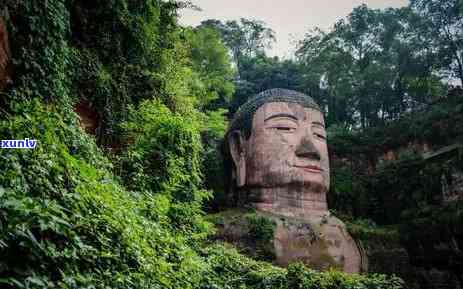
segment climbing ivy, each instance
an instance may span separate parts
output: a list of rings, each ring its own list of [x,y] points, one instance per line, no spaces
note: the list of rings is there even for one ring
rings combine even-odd
[[[11,42],[12,60],[14,67],[14,84],[9,94],[11,101],[7,103],[13,104],[13,100],[19,101],[39,97],[45,101],[57,101],[63,103],[69,102],[70,82],[69,76],[76,51],[66,42],[69,34],[69,11],[64,0],[46,1],[25,1],[7,0],[5,5],[10,18],[8,22]]]

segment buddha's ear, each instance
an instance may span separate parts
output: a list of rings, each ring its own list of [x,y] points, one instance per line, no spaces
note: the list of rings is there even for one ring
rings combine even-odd
[[[237,187],[241,187],[245,185],[246,177],[246,170],[245,153],[244,139],[240,130],[234,130],[229,134],[228,139],[228,143],[235,168],[236,183]]]

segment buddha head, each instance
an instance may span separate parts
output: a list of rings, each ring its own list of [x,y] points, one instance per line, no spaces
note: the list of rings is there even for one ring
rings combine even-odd
[[[263,92],[249,99],[235,114],[225,138],[225,163],[229,165],[234,199],[243,205],[251,204],[260,212],[267,213],[276,223],[273,242],[277,263],[284,265],[296,261],[302,261],[314,268],[324,269],[331,268],[340,268],[347,272],[360,272],[362,262],[358,248],[340,220],[330,215],[327,207],[326,194],[329,188],[329,162],[323,113],[311,97],[298,92],[284,89],[272,89]],[[316,237],[311,237],[316,231]]]
[[[231,159],[231,177],[236,189],[281,188],[288,188],[301,192],[326,193],[329,187],[329,162],[323,113],[311,97],[295,91],[283,89],[271,89],[260,93],[250,99],[237,111],[226,135],[226,148]]]

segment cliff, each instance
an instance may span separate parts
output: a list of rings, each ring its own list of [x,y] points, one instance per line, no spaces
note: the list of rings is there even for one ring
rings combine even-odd
[[[463,93],[457,88],[446,97],[422,110],[381,128],[376,128],[357,134],[338,133],[331,136],[330,146],[332,157],[333,184],[328,199],[330,207],[335,209],[337,213],[351,220],[348,228],[352,235],[361,243],[368,258],[368,271],[399,275],[406,280],[410,288],[461,288],[463,284],[463,247],[462,212],[463,190],[462,185],[463,169],[462,165],[463,121]]]

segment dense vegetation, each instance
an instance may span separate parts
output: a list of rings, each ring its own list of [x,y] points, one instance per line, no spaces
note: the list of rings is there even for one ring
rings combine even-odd
[[[461,1],[453,0],[438,1],[426,0],[415,0],[406,7],[381,10],[369,8],[365,5],[357,7],[345,18],[338,21],[327,31],[316,28],[308,32],[297,46],[295,58],[283,60],[266,56],[264,48],[273,42],[275,34],[261,22],[243,19],[239,22],[233,21],[206,20],[199,27],[216,27],[231,51],[240,51],[234,55],[240,77],[234,99],[230,107],[233,112],[250,94],[274,87],[289,88],[304,92],[314,97],[325,110],[328,123],[356,129],[378,126],[400,118],[404,113],[421,108],[438,97],[445,95],[448,83],[461,84],[463,80],[460,73],[463,48],[461,44],[463,11]]]
[[[0,282],[2,288],[336,288],[401,288],[401,280],[378,275],[366,276],[350,276],[337,272],[317,273],[301,265],[295,265],[286,270],[242,256],[232,248],[206,241],[213,229],[203,216],[203,202],[211,197],[211,192],[203,189],[203,163],[217,164],[215,147],[225,128],[224,108],[229,102],[234,89],[232,78],[234,73],[228,53],[217,31],[208,27],[182,28],[177,23],[177,10],[190,4],[181,2],[112,0],[108,1],[28,1],[6,0],[0,8],[7,21],[14,68],[13,81],[2,93],[0,133],[3,139],[36,138],[39,144],[35,150],[0,150]],[[84,132],[73,109],[78,103],[86,103],[99,114],[99,128],[95,136]]]

